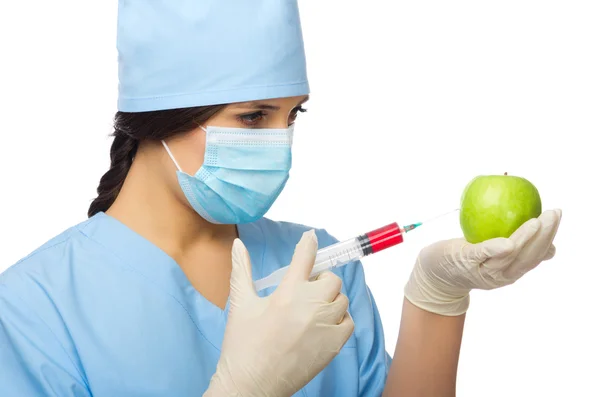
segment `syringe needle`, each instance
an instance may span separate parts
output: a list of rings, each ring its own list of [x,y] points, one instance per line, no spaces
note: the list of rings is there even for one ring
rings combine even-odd
[[[438,215],[434,217],[421,222],[410,224],[403,227],[403,232],[407,232],[411,231],[424,224],[435,220],[443,217],[459,210],[460,209],[456,209],[452,211],[451,211]]]
[[[438,219],[443,217],[460,210],[461,209],[455,209],[451,211],[449,211],[447,212],[436,216],[428,219],[420,223],[422,224],[430,222]]]

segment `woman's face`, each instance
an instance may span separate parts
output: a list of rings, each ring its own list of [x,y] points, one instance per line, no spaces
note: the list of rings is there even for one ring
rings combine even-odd
[[[302,97],[292,97],[231,104],[209,120],[204,127],[212,126],[242,128],[286,128],[294,123],[299,112],[303,111],[302,105],[309,99],[303,95]]]
[[[206,128],[210,126],[255,129],[284,129],[295,123],[299,113],[304,111],[303,104],[308,100],[308,96],[298,96],[232,104],[228,105],[222,110],[207,121],[202,127]],[[198,128],[188,133],[174,137],[166,141],[172,153],[182,170],[190,175],[194,175],[202,166],[204,159],[206,133],[202,128]],[[178,185],[173,163],[164,152],[164,160],[169,163],[166,169],[168,178],[173,186],[178,188]]]

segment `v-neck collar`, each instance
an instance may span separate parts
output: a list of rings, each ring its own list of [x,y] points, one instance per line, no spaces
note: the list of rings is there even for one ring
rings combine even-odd
[[[173,298],[186,310],[200,331],[211,344],[220,350],[225,325],[226,325],[230,302],[229,296],[224,310],[217,306],[208,300],[194,288],[178,263],[161,249],[116,219],[100,211],[88,221],[81,225],[80,231],[88,237],[94,240],[116,256],[124,267],[139,274],[159,289]],[[238,234],[240,239],[249,251],[252,263],[253,280],[263,277],[263,264],[265,244],[265,238],[259,221],[254,223],[237,225]]]

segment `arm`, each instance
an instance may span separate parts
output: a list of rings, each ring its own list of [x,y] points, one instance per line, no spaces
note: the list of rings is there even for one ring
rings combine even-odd
[[[88,397],[92,396],[85,382],[54,335],[37,314],[28,308],[25,303],[6,287],[0,283],[0,396]]]
[[[403,309],[400,331],[394,356],[383,395],[383,397],[407,396],[406,397],[421,396],[454,397],[456,384],[457,368],[465,318],[465,314],[458,316],[442,316],[420,309],[405,299]]]
[[[405,289],[405,300],[398,344],[383,397],[455,397],[457,367],[465,317],[470,301],[470,291],[474,289],[489,290],[512,284],[543,261],[551,259],[555,251],[552,242],[560,222],[561,211],[547,211],[538,218],[529,220],[508,238],[495,238],[476,244],[470,244],[463,239],[451,239],[433,244],[421,250]]]

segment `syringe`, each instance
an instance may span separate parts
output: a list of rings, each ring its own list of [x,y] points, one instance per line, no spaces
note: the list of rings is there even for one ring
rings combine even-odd
[[[379,252],[393,246],[400,244],[404,241],[404,234],[422,225],[422,223],[416,223],[401,227],[396,222],[345,241],[340,242],[318,250],[316,256],[315,264],[310,275],[310,280],[325,271],[351,263],[371,254]],[[266,288],[278,285],[282,280],[289,267],[290,266],[286,266],[275,271],[265,278],[255,281],[255,287],[258,292]]]

